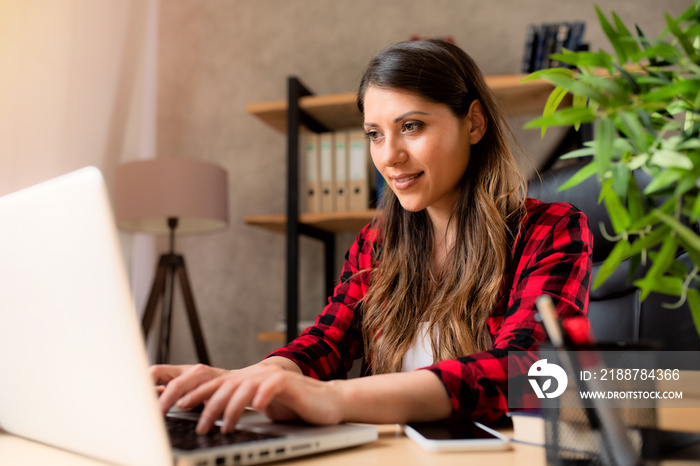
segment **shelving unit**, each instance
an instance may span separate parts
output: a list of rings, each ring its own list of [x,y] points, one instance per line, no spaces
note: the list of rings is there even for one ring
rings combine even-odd
[[[244,220],[247,224],[278,232],[284,232],[286,236],[286,288],[285,295],[287,328],[286,340],[290,341],[297,336],[298,308],[299,235],[307,235],[323,242],[325,257],[325,289],[328,296],[332,293],[335,276],[335,234],[342,232],[357,232],[373,218],[374,211],[323,213],[299,213],[299,132],[304,128],[317,133],[361,128],[362,116],[356,106],[356,94],[350,93],[315,96],[295,77],[289,77],[287,84],[287,100],[253,103],[246,106],[246,111],[287,136],[287,201],[286,214],[261,216],[247,216]],[[495,75],[486,77],[486,81],[496,96],[505,112],[512,116],[536,114],[541,112],[552,89],[551,84],[540,80],[521,83],[522,75]],[[282,333],[271,332],[263,335],[264,341],[281,341],[286,337]]]

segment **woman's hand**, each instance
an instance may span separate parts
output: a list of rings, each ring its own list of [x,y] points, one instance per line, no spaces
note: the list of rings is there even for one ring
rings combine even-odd
[[[251,366],[241,370],[233,371],[215,378],[203,384],[178,401],[177,406],[186,409],[196,406],[207,400],[205,407],[201,414],[197,429],[200,434],[208,432],[216,420],[223,415],[223,424],[221,428],[222,433],[232,432],[245,408],[249,406],[261,411],[274,420],[284,420],[301,419],[314,424],[335,424],[343,421],[343,404],[340,397],[339,382],[321,382],[272,364],[264,364]]]
[[[245,408],[250,406],[264,413],[273,420],[302,419],[313,424],[335,424],[343,421],[343,403],[340,389],[343,382],[321,382],[310,378],[276,364],[260,363],[240,370],[228,371],[203,365],[185,366],[155,366],[150,370],[157,384],[167,383],[158,400],[165,414],[174,404],[183,409],[191,409],[205,402],[196,431],[201,434],[208,432],[217,420],[223,415],[222,433],[232,432]]]
[[[167,413],[172,406],[182,397],[204,383],[214,378],[229,372],[227,370],[214,368],[201,364],[195,365],[157,365],[151,366],[150,371],[152,377],[156,385],[156,389],[159,396],[159,403],[163,414]]]

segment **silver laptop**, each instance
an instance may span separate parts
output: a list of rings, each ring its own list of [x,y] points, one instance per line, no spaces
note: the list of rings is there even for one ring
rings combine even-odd
[[[180,464],[208,465],[256,464],[357,445],[377,440],[377,431],[373,426],[342,425],[327,427],[272,423],[261,414],[251,411],[244,414],[235,435],[220,435],[217,428],[208,436],[195,435],[193,413],[175,414],[174,424],[167,427],[158,407],[141,333],[133,303],[109,200],[101,174],[97,168],[88,167],[0,198],[0,428],[16,435],[117,464],[150,466]],[[170,440],[168,433],[178,434],[182,437]]]

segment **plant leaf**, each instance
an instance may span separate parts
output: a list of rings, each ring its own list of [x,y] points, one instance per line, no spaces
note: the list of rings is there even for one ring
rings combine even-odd
[[[651,213],[662,221],[673,228],[683,240],[686,245],[686,249],[691,249],[700,254],[700,237],[688,227],[684,225],[676,219],[664,213],[657,209],[656,209]]]
[[[556,111],[559,106],[561,102],[567,94],[567,90],[561,87],[557,86],[550,94],[545,105],[543,112],[543,118],[552,115]],[[541,137],[544,138],[546,132],[547,126],[542,126],[541,133]]]
[[[541,117],[530,121],[524,125],[525,129],[537,128],[543,126],[568,126],[580,123],[590,122],[594,120],[595,116],[592,110],[587,107],[576,108],[570,107],[558,111],[546,117]]]
[[[560,160],[584,157],[590,156],[594,155],[595,151],[595,147],[585,147],[569,152],[559,157]]]
[[[697,55],[689,39],[679,26],[679,25],[672,17],[665,13],[667,24],[669,30],[676,38],[689,58],[693,61],[696,61]]]
[[[639,54],[640,50],[635,38],[632,35],[623,22],[615,12],[612,12],[612,16],[617,29],[617,34],[620,40],[620,45],[625,51],[626,56],[635,60]]]
[[[663,168],[678,168],[688,170],[693,170],[693,162],[685,154],[672,150],[662,149],[653,153],[653,154],[649,162]]]
[[[631,222],[629,214],[612,186],[613,181],[610,179],[604,182],[601,189],[601,196],[604,201],[614,230],[616,234],[619,234],[629,226]]]
[[[648,250],[660,244],[671,231],[670,227],[666,225],[663,225],[652,230],[651,233],[639,238],[632,243],[628,252],[630,256],[638,254],[643,251]]]
[[[609,70],[613,69],[614,61],[613,57],[603,51],[594,52],[584,51],[580,51],[578,52],[568,52],[553,54],[552,53],[551,58],[560,62],[575,66],[580,68],[589,67],[595,67],[604,68]]]
[[[683,291],[683,280],[677,277],[673,277],[661,276],[657,277],[647,274],[643,279],[635,281],[634,285],[640,289],[641,293],[640,300],[644,301],[651,292],[656,292],[674,296],[681,296]]]
[[[579,184],[589,178],[597,172],[597,163],[595,160],[580,169],[568,180],[559,187],[557,191],[562,191],[570,188]]]
[[[694,323],[697,331],[700,335],[700,293],[697,289],[691,288],[687,290],[687,299],[692,317]]]
[[[569,77],[573,76],[574,72],[572,70],[564,68],[549,68],[547,69],[539,70],[532,73],[523,78],[520,82],[522,83],[539,79],[546,79],[547,76],[554,75],[560,75]]]
[[[596,156],[598,160],[598,169],[599,179],[602,179],[609,167],[612,160],[613,140],[615,133],[615,127],[613,121],[608,118],[600,118],[595,121],[595,128],[594,132],[597,151]]]
[[[627,57],[624,47],[620,43],[618,39],[618,34],[610,24],[598,6],[595,6],[595,9],[598,16],[599,21],[604,32],[608,38],[616,53],[617,54],[619,63],[622,64],[626,63]]]
[[[673,183],[677,181],[683,176],[684,172],[682,170],[671,168],[663,171],[650,182],[644,190],[644,194],[651,195],[660,191],[668,186]]]
[[[643,125],[640,121],[636,112],[626,111],[618,114],[619,127],[632,139],[641,152],[645,152],[649,150],[651,143]]]
[[[683,96],[691,99],[695,97],[700,90],[700,80],[696,79],[686,79],[665,86],[653,92],[643,95],[642,98],[643,102],[658,102],[671,100],[679,96]]]
[[[694,201],[692,209],[692,213],[693,217],[690,219],[695,222],[699,220],[700,220],[700,195],[696,195],[695,201]]]
[[[584,96],[597,102],[607,104],[609,99],[606,96],[593,86],[583,81],[578,80],[572,77],[567,77],[559,75],[554,75],[546,77],[546,79],[557,86],[565,89],[574,95]]]
[[[645,215],[644,203],[634,176],[629,176],[627,190],[627,200],[629,215],[630,213],[631,223],[641,218]]]
[[[593,287],[595,289],[605,282],[610,275],[614,272],[619,265],[628,255],[630,244],[627,240],[620,240],[615,245],[599,269],[594,282]]]

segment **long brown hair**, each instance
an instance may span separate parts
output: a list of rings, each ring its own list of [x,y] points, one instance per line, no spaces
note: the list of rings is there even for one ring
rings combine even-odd
[[[525,186],[508,143],[507,135],[515,141],[511,130],[475,62],[459,47],[441,40],[422,40],[398,43],[383,50],[372,59],[362,79],[358,93],[358,107],[364,115],[364,96],[369,86],[410,92],[436,103],[447,105],[458,118],[465,118],[474,99],[480,101],[488,122],[486,133],[478,143],[472,146],[470,161],[461,181],[460,196],[451,214],[450,223],[456,231],[456,238],[443,268],[436,272],[432,266],[433,230],[427,211],[411,212],[403,209],[394,193],[387,188],[375,221],[382,233],[374,257],[376,265],[370,276],[370,287],[362,302],[362,324],[366,356],[373,373],[401,371],[403,358],[417,335],[421,322],[428,322],[434,361],[454,358],[489,349],[490,337],[486,322],[496,302],[509,258],[509,247],[524,209]]]

